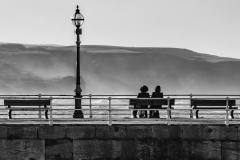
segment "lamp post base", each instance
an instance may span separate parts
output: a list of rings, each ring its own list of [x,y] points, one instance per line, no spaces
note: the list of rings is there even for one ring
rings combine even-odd
[[[84,118],[84,116],[82,110],[75,110],[73,114],[73,118]],[[75,99],[75,109],[81,109],[81,99]]]
[[[73,115],[73,118],[84,118],[84,115],[82,113],[78,113],[75,111]]]

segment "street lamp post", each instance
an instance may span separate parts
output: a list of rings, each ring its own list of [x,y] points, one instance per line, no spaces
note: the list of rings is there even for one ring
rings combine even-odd
[[[81,109],[81,100],[82,96],[81,94],[82,90],[80,84],[81,84],[80,81],[80,45],[81,41],[80,40],[80,36],[78,36],[82,34],[82,29],[80,27],[83,23],[84,22],[84,18],[82,14],[81,14],[78,6],[77,4],[77,8],[75,13],[72,17],[71,19],[73,23],[76,28],[76,30],[75,32],[77,36],[77,42],[76,40],[77,50],[77,59],[76,76],[76,89],[74,90],[75,94],[75,109],[78,109],[74,111],[73,118],[84,118],[82,110],[78,110]]]

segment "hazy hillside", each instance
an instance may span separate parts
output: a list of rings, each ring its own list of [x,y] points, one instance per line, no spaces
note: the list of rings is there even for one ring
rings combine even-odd
[[[161,85],[163,92],[176,94],[183,93],[216,93],[220,94],[227,93],[239,94],[240,88],[240,60],[237,59],[225,58],[204,54],[197,53],[186,49],[168,48],[147,48],[125,47],[103,46],[81,46],[81,69],[83,94],[136,94],[139,90],[140,86],[144,84],[148,86],[151,93],[156,85]],[[68,46],[64,47],[58,46],[38,46],[14,44],[0,44],[0,80],[1,94],[17,94],[15,93],[26,94],[50,93],[59,94],[74,94],[75,82],[76,49],[75,46]]]

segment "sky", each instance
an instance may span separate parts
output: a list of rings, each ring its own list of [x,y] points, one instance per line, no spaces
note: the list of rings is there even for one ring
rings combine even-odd
[[[81,36],[81,45],[107,45],[137,47],[165,47],[184,48],[197,52],[225,57],[240,58],[240,0],[0,0],[0,42],[35,44],[75,45],[76,37],[74,30],[75,28],[70,20],[72,15],[75,13],[76,5],[79,5],[80,11],[83,15],[85,20],[82,26],[83,32]]]

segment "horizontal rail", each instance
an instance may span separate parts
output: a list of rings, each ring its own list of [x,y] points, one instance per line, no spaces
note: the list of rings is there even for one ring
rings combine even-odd
[[[45,97],[44,98],[40,97],[42,98],[26,97],[0,97],[0,99],[6,99],[13,100],[17,99],[28,100],[33,100],[37,99],[37,100],[41,99],[42,100],[49,100],[49,98]],[[108,100],[108,98],[77,98],[73,97],[73,99],[72,97],[70,98],[66,98],[52,97],[52,99],[67,99],[72,100],[76,99],[89,100],[89,99],[96,100]],[[111,98],[111,100],[122,100],[137,99],[141,99],[145,100],[150,99],[152,100],[157,99],[167,99],[167,97],[165,98]],[[222,97],[224,98],[194,98],[195,99],[203,100],[206,99],[221,100],[221,99],[224,100],[227,98]],[[185,100],[189,100],[193,98],[180,98],[178,97],[173,98],[172,97],[169,99]],[[233,98],[229,97],[229,100],[235,100],[240,99],[240,97],[238,98]]]
[[[39,121],[44,120],[41,117],[43,112],[48,111],[48,114],[50,114],[50,118],[43,121],[48,121],[51,126],[55,120],[59,120],[68,121],[73,120],[67,116],[77,110],[81,110],[85,115],[90,117],[88,118],[86,117],[82,119],[73,119],[75,121],[102,121],[100,120],[108,121],[108,125],[112,125],[112,121],[135,121],[137,120],[153,122],[157,121],[166,122],[166,124],[171,124],[172,121],[183,120],[187,122],[199,121],[196,119],[194,120],[191,116],[191,112],[199,110],[205,114],[210,116],[210,112],[205,111],[219,111],[224,112],[224,114],[214,112],[219,116],[225,116],[225,119],[212,118],[211,121],[215,121],[224,122],[227,126],[232,122],[240,121],[239,119],[233,119],[229,118],[230,112],[235,111],[240,111],[238,108],[229,108],[228,104],[230,103],[229,100],[240,100],[240,95],[196,95],[192,94],[180,95],[164,95],[164,98],[136,98],[136,95],[83,95],[87,98],[76,98],[71,95],[40,95],[0,95],[0,99],[14,100],[16,99],[21,100],[35,99],[42,100],[46,99],[51,101],[49,108],[37,108],[17,107],[11,108],[7,107],[3,108],[0,108],[0,112],[5,111],[12,111],[16,112],[16,113],[11,115],[18,115],[22,116],[31,115],[39,115],[40,118],[25,118],[29,120],[32,119]],[[163,99],[168,100],[168,104],[163,106],[165,107],[158,109],[147,108],[135,109],[133,105],[129,105],[129,99],[137,99],[148,100]],[[190,102],[194,95],[194,100],[226,100],[226,107],[222,106],[224,108],[220,109],[207,108],[202,109],[198,108],[196,109],[192,107]],[[132,111],[147,111],[148,115],[153,111],[157,110],[165,112],[167,113],[163,116],[166,118],[144,118],[146,119],[138,118],[132,118]],[[81,99],[84,103],[80,106],[84,107],[79,109],[73,108],[65,108],[75,106],[75,104],[60,103],[57,101],[73,100],[76,99]],[[171,115],[180,115],[180,113],[188,115],[189,111],[190,118],[177,118]],[[170,107],[170,99],[175,99],[174,107]],[[9,122],[13,122],[23,118],[17,118],[15,119],[10,119]],[[32,109],[31,114],[21,113],[20,112],[28,112]],[[234,107],[239,107],[240,104],[235,103]],[[93,115],[98,116],[97,118],[94,118]],[[6,116],[9,114],[0,114]],[[101,118],[102,115],[106,118]],[[62,117],[58,119],[57,116]],[[2,122],[0,116],[0,123]],[[18,114],[15,110],[17,110],[19,113]],[[184,96],[190,96],[188,97],[182,97]],[[60,108],[54,108],[58,106]],[[39,114],[34,113],[39,112]],[[121,107],[123,108],[116,108]]]
[[[181,96],[226,96],[224,97],[229,96],[227,97],[232,96],[240,96],[240,94],[166,94],[163,96],[170,96],[168,97],[174,96],[172,97]],[[68,97],[73,97],[76,95],[66,95],[50,94],[37,94],[29,95],[25,94],[27,95],[21,95],[14,94],[10,95],[0,95],[0,97],[2,96],[7,97],[5,96],[15,97],[13,96],[22,97],[26,96],[26,97],[30,96],[37,97],[41,96],[41,97],[45,96],[49,97],[52,96],[52,97],[56,96],[63,97],[70,96]],[[138,95],[107,95],[109,94],[103,95],[94,95],[91,94],[87,95],[82,95],[83,97],[87,96],[96,97],[117,97],[115,96],[124,97],[130,97],[135,96],[135,97]]]

